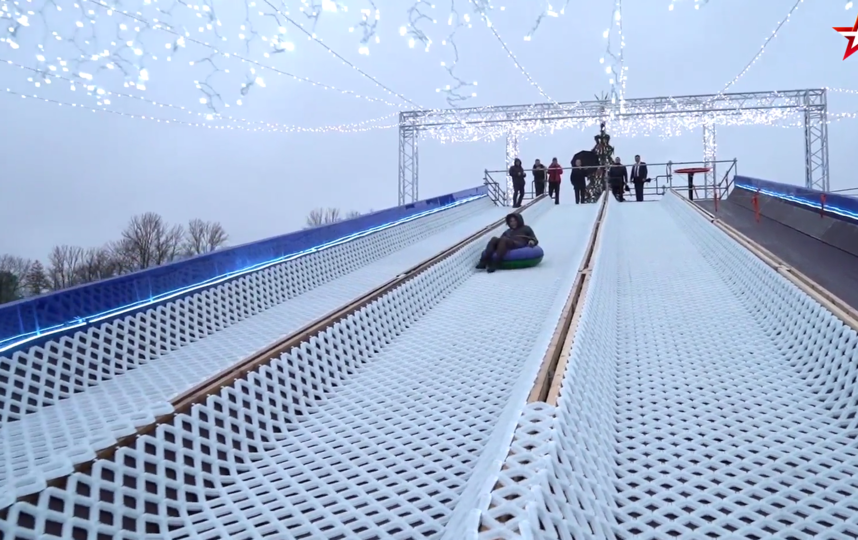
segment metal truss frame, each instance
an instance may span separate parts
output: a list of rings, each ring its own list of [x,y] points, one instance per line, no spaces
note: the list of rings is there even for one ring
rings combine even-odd
[[[399,178],[399,190],[398,202],[400,206],[418,200],[419,176],[418,178],[419,164],[418,144],[419,138],[419,128],[414,125],[407,125],[406,113],[400,113],[399,148],[399,160],[398,164]]]
[[[704,183],[705,189],[704,198],[710,198],[708,186],[714,186],[718,183],[717,170],[717,146],[715,129],[713,123],[708,121],[703,124],[703,166],[711,170],[708,172],[704,173]]]
[[[827,112],[827,97],[824,89],[820,95],[815,94],[807,96],[810,105],[804,108],[805,162],[806,188],[828,192],[830,190],[829,165],[828,127]]]
[[[804,114],[806,170],[805,187],[825,191],[829,190],[828,132],[827,127],[827,93],[825,89],[793,90],[625,99],[623,112],[619,112],[607,101],[593,101],[404,111],[400,113],[399,157],[399,203],[404,204],[418,200],[418,140],[421,135],[448,140],[471,140],[492,139],[506,135],[507,163],[517,156],[519,139],[522,135],[560,127],[561,122],[576,121],[597,123],[606,120],[610,132],[612,124],[668,118],[676,118],[695,121],[704,127],[704,162],[716,161],[715,126],[746,119],[748,124],[756,123],[748,115],[755,112],[782,110],[785,115],[792,112]],[[715,177],[714,169],[710,174]]]

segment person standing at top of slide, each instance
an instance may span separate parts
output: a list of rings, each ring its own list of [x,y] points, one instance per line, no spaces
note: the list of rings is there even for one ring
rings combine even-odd
[[[521,164],[521,160],[519,158],[515,158],[514,163],[510,168],[508,174],[512,178],[513,188],[513,208],[520,208],[524,195],[526,174]]]
[[[539,159],[536,159],[532,169],[535,193],[535,198],[543,194],[545,189],[545,180],[546,168]]]
[[[563,169],[559,164],[556,156],[552,161],[548,169],[549,195],[554,197],[555,204],[559,204],[560,190],[562,179]]]

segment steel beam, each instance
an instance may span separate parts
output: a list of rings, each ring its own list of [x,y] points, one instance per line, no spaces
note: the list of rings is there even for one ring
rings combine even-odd
[[[808,95],[804,112],[805,160],[805,180],[807,188],[828,192],[830,188],[827,110],[827,97],[825,89],[821,95]]]
[[[714,125],[710,122],[703,123],[703,159],[704,167],[708,167],[712,170],[704,174],[704,198],[710,198],[710,186],[713,191],[711,198],[714,198],[714,188],[717,183],[717,172],[716,168],[717,152],[716,133]]]
[[[399,165],[398,204],[402,205],[418,201],[418,173],[419,169],[418,150],[418,145],[419,131],[416,127],[410,126],[405,126],[401,124],[399,135]],[[404,113],[400,113],[400,122]]]
[[[704,142],[704,154],[710,151],[715,158],[715,126],[727,124],[736,125],[758,123],[751,112],[758,111],[781,111],[784,118],[804,114],[806,155],[806,184],[817,189],[829,188],[826,91],[822,88],[779,91],[732,93],[623,99],[622,111],[615,110],[609,124],[644,122],[667,118],[684,119],[688,128],[709,123],[706,132],[711,133],[712,145],[710,149]],[[562,128],[564,123],[584,127],[592,125],[595,129],[606,114],[604,101],[591,101],[445,109],[413,110],[400,113],[400,167],[399,190],[400,203],[418,200],[417,144],[418,135],[449,141],[495,140],[502,137],[507,137],[507,157],[509,162],[510,141],[509,134],[514,128],[516,155],[518,139],[525,134]],[[718,178],[713,170],[711,178]]]

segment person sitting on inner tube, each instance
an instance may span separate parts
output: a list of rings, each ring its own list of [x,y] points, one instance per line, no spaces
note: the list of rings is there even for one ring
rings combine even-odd
[[[500,238],[496,237],[491,238],[476,268],[480,270],[485,269],[490,273],[497,269],[497,263],[502,260],[509,250],[522,248],[527,246],[534,247],[539,243],[534,232],[531,227],[524,224],[523,217],[519,214],[513,213],[506,216],[506,223],[509,228],[502,234]]]

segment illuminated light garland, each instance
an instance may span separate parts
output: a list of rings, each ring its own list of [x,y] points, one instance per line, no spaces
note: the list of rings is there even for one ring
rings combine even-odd
[[[665,108],[660,110],[652,109],[646,112],[642,109],[631,110],[628,114],[642,114],[646,116],[618,118],[613,124],[612,134],[619,136],[659,136],[666,139],[696,130],[708,122],[712,125],[738,126],[743,125],[761,125],[791,129],[803,127],[803,114],[798,111],[778,109],[771,111],[748,110],[739,115],[717,115],[705,118],[700,114],[694,116],[665,118],[664,113],[681,114],[681,109]],[[154,117],[149,115],[133,114],[104,107],[96,107],[25,94],[6,89],[7,94],[73,108],[165,124],[174,124],[190,127],[229,131],[261,133],[360,133],[401,127],[399,122],[381,125],[377,123],[397,114],[350,124],[312,128],[258,122],[259,126],[214,125],[212,121],[204,123]],[[491,120],[484,123],[469,124],[468,128],[448,127],[420,129],[422,135],[446,143],[493,141],[506,137],[509,128]],[[594,117],[582,118],[521,120],[516,123],[516,132],[521,136],[550,134],[555,131],[572,129],[591,130],[597,127],[600,120]],[[829,124],[849,119],[858,119],[858,112],[845,113],[829,113]],[[172,105],[148,102],[159,106],[178,109],[189,114],[200,114]],[[228,117],[216,117],[213,121],[228,120],[239,122],[250,122]],[[569,108],[564,110],[564,114],[575,114],[576,110]],[[533,113],[537,117],[542,111],[534,106]],[[136,95],[127,97],[139,99]]]
[[[93,84],[94,76],[86,72],[96,73],[105,67],[123,71],[127,78],[132,72],[138,75],[136,82],[127,80],[126,85],[144,91],[150,76],[149,70],[139,63],[143,59],[158,60],[157,56],[144,52],[138,44],[141,32],[149,30],[173,35],[174,41],[167,44],[167,62],[172,61],[172,54],[190,44],[198,45],[227,60],[235,59],[250,67],[251,78],[241,87],[241,94],[246,95],[251,86],[264,86],[264,80],[256,75],[256,70],[266,70],[323,89],[398,108],[397,104],[381,99],[338,88],[287,72],[234,52],[226,52],[204,41],[192,37],[189,31],[181,33],[164,21],[148,19],[139,12],[135,13],[119,10],[99,0],[80,0],[74,4],[85,15],[81,17],[90,24],[85,25],[78,20],[75,30],[70,32],[71,37],[63,38],[58,31],[52,32],[57,41],[76,47],[81,58],[64,60],[61,56],[54,65],[44,59],[47,54],[45,45],[39,45],[37,52],[40,64],[49,64],[46,69],[61,70],[80,79],[82,84]],[[84,2],[107,11],[108,18],[115,13],[139,24],[134,29],[114,22],[110,25],[118,28],[115,42],[119,42],[112,51],[99,46],[94,33],[99,14],[94,10],[83,10]],[[5,12],[7,17],[16,20],[24,20],[25,25],[19,23],[7,30],[7,35],[13,35],[29,25],[29,18],[37,15],[48,25],[45,10],[50,4],[46,1],[39,11],[30,11],[30,15],[13,6],[14,13]],[[227,40],[216,32],[220,24],[209,6],[195,6],[182,3],[177,4],[189,9],[197,16],[207,13],[206,24],[198,29],[213,31],[219,42]],[[227,108],[231,106],[205,81],[196,81],[197,88],[205,95],[205,104],[212,112],[217,112],[214,99],[219,98]],[[261,37],[272,47],[272,55],[294,49],[291,43],[279,41],[277,37],[270,39]],[[93,36],[84,36],[89,50],[84,50],[75,40],[81,28],[93,27]],[[259,34],[253,30],[248,18],[240,28],[252,37],[244,39],[248,46],[251,39]],[[230,72],[218,68],[210,57],[190,64],[208,63],[213,69],[208,78],[219,72]],[[135,64],[121,55],[122,50],[133,50]],[[17,48],[17,43],[9,37],[0,39]],[[96,62],[95,69],[85,69],[87,62]],[[122,36],[123,32],[134,32],[132,39]],[[153,3],[145,0],[144,6],[153,7]],[[94,54],[93,50],[103,50],[100,54]],[[240,98],[235,104],[242,105]],[[267,51],[264,57],[271,57]],[[159,9],[158,13],[168,13]]]
[[[849,94],[854,95],[858,95],[858,90],[845,89],[841,88],[824,87],[824,89],[830,92]]]
[[[699,10],[701,5],[708,3],[708,0],[695,0],[695,10]],[[679,0],[671,0],[671,2],[669,6],[668,5],[668,10],[671,11],[673,10],[675,5],[678,4]]]
[[[695,0],[695,9],[699,9],[701,5],[708,3],[708,0]],[[850,10],[853,6],[853,0],[848,0],[845,5],[845,10]],[[672,0],[668,8],[671,12],[674,8],[674,5],[680,1],[678,0]]]
[[[224,115],[192,111],[185,107],[156,101],[140,96],[107,90],[93,85],[89,85],[84,87],[87,94],[97,100],[97,105],[101,107],[107,105],[111,105],[109,98],[114,97],[128,99],[136,101],[161,108],[167,108],[176,110],[208,120],[221,120],[244,124],[248,126],[258,125],[270,128],[283,128],[285,132],[316,132],[320,129],[324,132],[330,131],[351,132],[357,128],[361,128],[368,124],[389,120],[395,117],[400,113],[393,113],[377,118],[356,123],[350,123],[337,126],[326,126],[325,128],[302,128],[294,126],[284,126],[278,123],[257,120],[255,121]],[[47,72],[0,58],[0,65],[4,64],[10,66],[35,73],[43,77],[46,83],[50,83],[51,78],[65,81],[69,83],[72,91],[76,90],[77,81],[73,79],[54,73]],[[35,82],[35,86],[39,87],[39,83]]]
[[[283,18],[303,33],[309,38],[324,48],[327,52],[358,73],[363,77],[373,82],[381,89],[391,95],[396,97],[417,108],[423,108],[418,104],[399,93],[391,89],[355,65],[326,45],[313,33],[309,32],[287,14],[281,11],[277,8],[268,0],[263,0],[270,8],[274,10],[276,15],[273,15],[276,21],[278,16]]]
[[[447,24],[453,27],[446,39],[441,42],[442,46],[451,46],[453,53],[453,62],[449,65],[445,60],[440,63],[454,83],[453,85],[447,85],[444,89],[438,88],[435,92],[443,92],[447,103],[452,107],[457,107],[459,103],[477,96],[476,92],[471,91],[469,97],[462,92],[464,88],[466,93],[469,88],[477,86],[477,81],[470,83],[465,81],[456,74],[455,70],[460,59],[457,45],[455,41],[456,35],[460,29],[465,27],[466,22],[470,28],[469,15],[461,16],[456,8],[456,0],[451,0],[450,15],[449,13]],[[455,18],[455,26],[452,25]]]
[[[565,11],[571,0],[565,0],[563,7],[558,11],[554,11],[553,7],[549,4],[547,8],[538,16],[532,28],[525,36],[524,40],[530,41],[540,27],[543,20],[548,17],[554,18],[565,15]]]
[[[236,58],[245,63],[249,63],[264,70],[266,69],[282,75],[286,75],[296,80],[303,82],[307,82],[316,86],[346,94],[371,101],[383,103],[389,106],[398,107],[400,106],[382,99],[361,95],[349,90],[344,90],[317,82],[285,72],[274,67],[265,65],[257,61],[242,56],[236,53],[226,53],[204,42],[188,37],[188,33],[184,36],[168,28],[160,27],[156,24],[152,26],[156,29],[161,30],[185,39],[198,45],[208,48],[217,54],[227,58]],[[118,11],[116,12],[138,21],[151,25],[152,23],[138,16],[130,14],[124,11]],[[322,43],[313,34],[308,32],[290,18],[286,17],[290,22],[320,44]],[[384,90],[402,99],[402,97],[388,89],[367,75],[363,74]],[[107,9],[112,9],[99,0],[82,0],[82,1],[96,4]],[[191,5],[179,3],[187,8],[193,10]],[[272,4],[266,0],[266,2],[271,8],[276,10]],[[285,46],[282,50],[290,50],[289,46]],[[246,93],[246,86],[242,90],[242,94]],[[258,78],[253,81],[258,83]],[[283,14],[278,9],[278,13]]]
[[[429,21],[433,24],[437,24],[437,20],[427,15],[421,11],[421,6],[428,6],[431,10],[436,7],[427,0],[417,0],[407,11],[408,21],[408,25],[400,27],[400,35],[409,38],[408,45],[411,49],[415,46],[417,41],[424,45],[424,52],[428,52],[433,42],[431,38],[422,30],[417,25],[422,21]],[[451,5],[451,12],[456,8]]]
[[[499,34],[495,29],[486,11],[488,4],[488,0],[469,0],[486,24],[487,27],[492,33],[506,52],[508,56],[533,87],[548,101],[556,105],[558,104],[554,99],[549,96],[531,76],[520,63]]]
[[[622,22],[622,0],[615,0],[611,18],[611,27],[602,34],[607,40],[606,55],[613,60],[612,65],[606,67],[606,72],[609,76],[610,92],[609,96],[612,106],[610,112],[612,118],[615,114],[615,109],[619,109],[621,115],[625,110],[625,88],[627,77],[625,73],[627,69],[624,64],[624,51],[625,45]],[[615,54],[612,49],[612,41],[611,37],[616,30],[619,40],[619,51]],[[605,57],[600,58],[600,64],[604,64]]]
[[[802,127],[804,118],[801,108],[767,109],[747,109],[700,112],[700,104],[684,107],[675,102],[669,105],[649,106],[635,106],[628,101],[626,114],[616,117],[612,123],[611,134],[617,136],[658,136],[665,138],[682,135],[701,128],[705,124],[716,126],[762,125],[777,127]],[[531,135],[547,135],[559,130],[576,129],[589,131],[597,128],[600,120],[591,103],[589,108],[583,105],[567,106],[551,111],[550,115],[556,118],[546,117],[545,106],[535,105],[516,112],[515,130],[522,136]],[[497,116],[489,116],[479,121],[469,120],[467,129],[461,129],[457,123],[432,126],[431,113],[423,117],[429,127],[421,128],[421,136],[447,143],[475,141],[492,141],[505,138],[510,128],[502,112]],[[687,110],[687,116],[682,115]]]
[[[296,126],[285,126],[278,124],[259,122],[263,124],[257,127],[237,125],[216,125],[212,121],[223,120],[235,120],[228,117],[219,117],[207,122],[194,122],[172,118],[164,118],[141,114],[135,114],[108,108],[103,106],[99,107],[47,98],[33,94],[25,94],[7,88],[4,92],[8,95],[17,96],[23,99],[32,99],[46,103],[98,113],[105,113],[132,119],[148,121],[163,124],[181,125],[186,127],[201,128],[222,131],[239,131],[257,133],[348,133],[359,133],[385,129],[399,128],[399,122],[383,125],[366,125],[371,123],[380,121],[388,117],[373,119],[354,124],[327,126],[311,128]],[[184,111],[190,114],[198,114],[191,111]]]
[[[725,85],[718,95],[720,97],[750,70],[753,65],[759,60],[765,51],[768,45],[778,34],[780,30],[790,19],[792,15],[805,0],[797,0],[787,14],[778,24],[772,33],[764,42],[760,49],[740,73]]]

